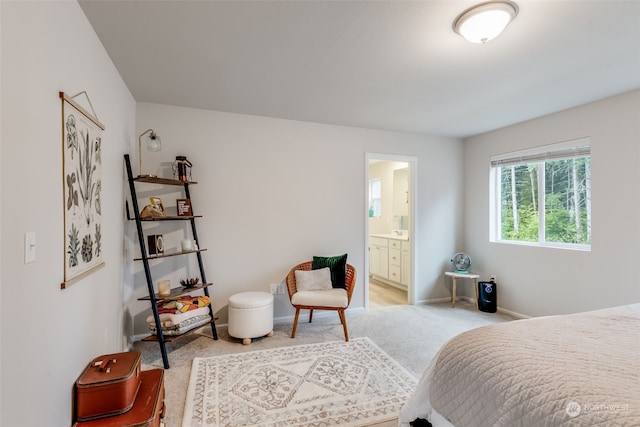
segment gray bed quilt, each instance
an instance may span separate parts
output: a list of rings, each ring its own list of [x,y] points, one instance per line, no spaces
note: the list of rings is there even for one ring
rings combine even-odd
[[[521,320],[478,328],[458,335],[445,344],[424,374],[414,395],[401,411],[400,424],[405,425],[417,416],[428,417],[432,408],[456,427],[502,426],[506,427],[597,426],[640,426],[640,303],[618,307],[576,314]]]

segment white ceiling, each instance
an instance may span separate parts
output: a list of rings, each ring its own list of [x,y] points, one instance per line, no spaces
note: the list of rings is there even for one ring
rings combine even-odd
[[[452,31],[452,23],[458,14],[476,2],[464,0],[416,1],[152,1],[78,0],[124,80],[137,101],[307,121],[453,137],[470,136],[624,92],[640,88],[640,1],[602,0],[518,0],[519,14],[500,37],[484,45],[471,44]]]

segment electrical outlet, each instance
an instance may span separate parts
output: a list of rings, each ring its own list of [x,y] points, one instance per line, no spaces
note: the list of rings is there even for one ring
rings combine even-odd
[[[280,285],[279,283],[278,290],[278,294],[285,294],[285,285],[286,284],[282,283]]]
[[[270,286],[270,290],[271,294],[276,294],[278,290],[278,285],[276,284],[271,284]]]

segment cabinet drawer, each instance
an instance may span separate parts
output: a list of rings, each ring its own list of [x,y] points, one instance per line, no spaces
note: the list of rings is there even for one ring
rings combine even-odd
[[[401,281],[401,270],[399,266],[393,265],[389,265],[388,278],[393,281],[396,282],[400,283]]]
[[[401,240],[389,239],[389,248],[392,249],[396,249],[400,250],[401,248]]]
[[[375,237],[370,237],[370,241],[369,242],[371,246],[375,246],[386,247],[388,246],[388,239],[381,238]]]
[[[401,254],[400,250],[396,249],[389,249],[389,263],[391,267],[391,265],[400,266],[401,264]]]

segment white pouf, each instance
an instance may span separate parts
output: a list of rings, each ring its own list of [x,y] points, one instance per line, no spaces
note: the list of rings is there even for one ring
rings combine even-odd
[[[265,292],[243,292],[231,296],[228,301],[228,332],[230,336],[243,339],[243,344],[247,345],[251,343],[251,339],[264,336],[273,336],[273,306],[274,298],[272,294]]]

